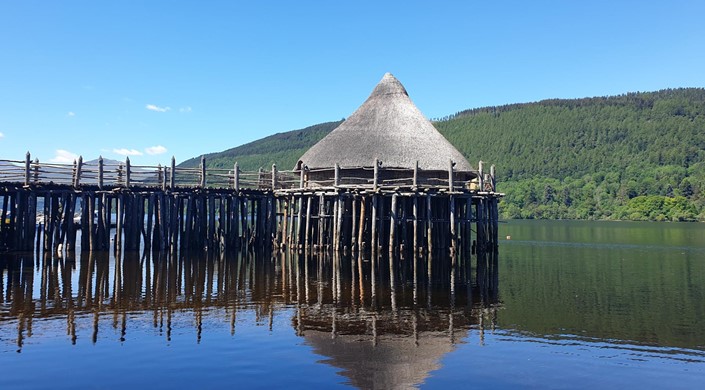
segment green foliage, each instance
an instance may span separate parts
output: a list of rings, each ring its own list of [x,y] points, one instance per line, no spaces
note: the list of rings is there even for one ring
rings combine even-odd
[[[434,125],[472,162],[483,160],[495,164],[499,170],[500,189],[507,194],[500,209],[504,217],[519,218],[675,220],[705,220],[705,88],[688,88],[645,93],[631,93],[619,96],[566,100],[553,100],[464,111]],[[643,210],[631,199],[644,196],[655,196],[663,202],[648,203],[654,210]]]
[[[581,99],[559,99],[462,111],[433,125],[474,164],[481,159],[498,167],[499,190],[508,194],[502,201],[500,210],[504,218],[679,220],[705,220],[705,88],[688,88]],[[278,134],[222,152],[206,155],[208,166],[230,168],[236,160],[244,170],[255,170],[275,163],[282,169],[291,169],[302,154],[342,122],[329,122],[294,131]],[[190,167],[198,166],[200,158],[194,158],[179,165]]]

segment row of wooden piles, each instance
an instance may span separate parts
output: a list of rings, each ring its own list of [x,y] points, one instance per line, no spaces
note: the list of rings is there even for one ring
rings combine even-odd
[[[281,247],[364,251],[371,250],[376,252],[384,250],[394,253],[411,249],[430,251],[438,249],[450,249],[452,253],[461,250],[489,250],[497,247],[498,198],[464,193],[450,195],[443,192],[366,192],[362,191],[320,192],[311,191],[276,197],[279,220],[274,243]]]
[[[19,188],[4,193],[0,223],[0,238],[6,249],[22,251],[35,249],[75,251],[79,244],[82,251],[118,250],[195,250],[226,251],[243,247],[259,246],[296,249],[374,251],[387,250],[391,252],[448,249],[452,252],[461,251],[491,250],[497,246],[497,197],[471,193],[330,191],[274,192],[267,190],[208,190],[172,191],[152,190],[78,191],[71,189],[43,190]]]

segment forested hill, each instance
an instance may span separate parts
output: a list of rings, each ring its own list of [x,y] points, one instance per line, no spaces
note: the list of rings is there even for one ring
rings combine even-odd
[[[342,121],[317,124],[303,129],[279,133],[236,147],[220,152],[205,154],[208,167],[227,168],[231,169],[237,160],[242,170],[256,170],[261,167],[268,168],[275,163],[281,170],[289,170],[293,169],[298,159],[313,145],[339,125]],[[182,167],[199,167],[201,155],[185,161],[178,166]]]
[[[537,102],[466,110],[433,124],[475,165],[481,160],[497,165],[501,191],[508,194],[502,203],[501,211],[504,217],[656,220],[705,220],[705,88],[685,88],[627,94],[618,96],[577,99],[554,99]],[[210,165],[230,168],[236,159],[246,169],[271,166],[274,161],[283,169],[289,169],[308,148],[337,126],[341,122],[331,122],[296,131],[278,134],[223,152],[207,156]],[[184,162],[193,166],[198,164],[197,159]]]

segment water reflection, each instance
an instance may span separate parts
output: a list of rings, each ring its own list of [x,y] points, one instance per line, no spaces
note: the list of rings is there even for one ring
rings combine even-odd
[[[156,332],[170,342],[174,329],[187,324],[173,324],[174,313],[192,312],[198,340],[202,338],[204,314],[218,309],[228,314],[221,324],[236,333],[238,312],[255,311],[257,323],[265,323],[272,329],[274,314],[289,313],[294,331],[330,364],[341,369],[353,385],[366,388],[406,386],[421,383],[430,371],[437,369],[442,356],[453,350],[456,342],[465,339],[470,328],[477,328],[482,339],[485,327],[493,328],[496,322],[498,303],[498,260],[495,254],[456,258],[438,255],[389,259],[385,257],[369,259],[351,255],[279,252],[274,254],[244,252],[232,257],[216,257],[203,254],[171,255],[164,253],[128,253],[116,257],[107,252],[92,252],[63,258],[46,255],[37,259],[31,254],[1,255],[0,260],[0,328],[4,329],[1,342],[9,342],[6,330],[17,329],[13,341],[19,353],[33,334],[33,325],[38,321],[65,320],[66,333],[74,345],[78,338],[90,337],[92,343],[105,341],[98,336],[112,327],[123,343],[130,328],[149,318]],[[89,337],[85,327],[77,327],[77,318],[91,321]]]

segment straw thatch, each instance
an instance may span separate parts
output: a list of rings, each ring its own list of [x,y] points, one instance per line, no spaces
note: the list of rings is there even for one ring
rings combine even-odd
[[[418,160],[420,170],[444,171],[448,169],[450,159],[456,163],[455,171],[472,171],[471,166],[461,153],[446,140],[424,116],[411,100],[402,84],[392,74],[386,73],[369,97],[351,116],[319,142],[312,147],[301,157],[296,169],[304,165],[312,169],[333,167],[336,163],[343,167],[369,167],[374,165],[375,158],[381,161],[384,167],[413,169]]]

